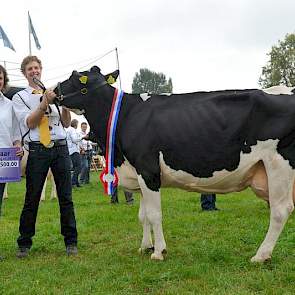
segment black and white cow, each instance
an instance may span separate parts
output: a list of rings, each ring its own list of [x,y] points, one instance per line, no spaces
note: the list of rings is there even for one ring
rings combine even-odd
[[[224,193],[239,191],[251,186],[256,195],[270,201],[270,225],[265,238],[252,260],[254,262],[262,262],[270,258],[274,247],[287,219],[294,207],[295,147],[295,96],[293,90],[285,87],[279,88],[275,87],[264,91],[255,89],[249,90],[233,90],[166,95],[152,95],[144,101],[141,95],[124,93],[117,127],[115,149],[115,166],[118,172],[121,186],[131,191],[141,190],[142,196],[140,205],[139,218],[143,225],[143,237],[140,250],[152,248],[151,229],[154,234],[154,252],[150,258],[162,260],[166,245],[162,228],[162,218],[160,194],[160,187],[177,187],[190,191]],[[115,89],[106,82],[106,76],[102,75],[98,67],[92,67],[90,71],[80,72],[74,71],[68,80],[64,81],[55,89],[60,104],[72,109],[78,109],[84,113],[103,150],[105,150],[107,124]]]

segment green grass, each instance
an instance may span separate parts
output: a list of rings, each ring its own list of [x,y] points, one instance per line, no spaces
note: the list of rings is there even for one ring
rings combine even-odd
[[[0,254],[6,257],[0,264],[0,294],[163,294],[295,294],[295,284],[294,217],[289,219],[274,251],[272,261],[262,265],[251,264],[249,260],[253,256],[264,237],[268,227],[269,211],[265,203],[257,198],[249,191],[217,197],[217,204],[221,211],[213,212],[201,212],[199,204],[199,194],[172,189],[164,189],[162,193],[163,223],[168,253],[165,262],[150,261],[150,255],[139,255],[137,251],[140,246],[142,231],[138,218],[139,195],[135,195],[136,201],[132,207],[125,204],[123,193],[119,193],[120,204],[111,206],[108,197],[103,195],[97,175],[92,174],[92,184],[73,191],[79,236],[79,256],[72,258],[66,258],[62,235],[60,235],[58,206],[56,201],[47,201],[40,203],[36,234],[30,256],[22,261],[15,258],[19,216],[23,205],[24,182],[9,184],[9,199],[4,201],[3,215],[0,221]]]

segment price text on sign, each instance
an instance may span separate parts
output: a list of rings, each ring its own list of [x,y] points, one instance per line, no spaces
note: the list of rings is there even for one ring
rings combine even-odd
[[[19,161],[0,161],[0,167],[19,167]]]

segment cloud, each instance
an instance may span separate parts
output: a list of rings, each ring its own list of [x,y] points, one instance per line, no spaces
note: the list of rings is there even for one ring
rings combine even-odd
[[[294,22],[295,0],[276,1],[272,0],[180,0],[137,0],[84,1],[72,0],[71,2],[54,0],[41,2],[36,0],[22,1],[11,0],[6,2],[5,9],[0,11],[0,19],[17,51],[16,55],[7,49],[0,48],[3,58],[20,62],[28,51],[27,13],[29,9],[42,48],[41,52],[33,48],[33,52],[42,58],[44,66],[44,79],[48,85],[68,77],[72,70],[76,69],[82,64],[77,61],[85,61],[86,65],[90,60],[118,46],[122,84],[124,90],[130,91],[134,74],[141,68],[146,67],[154,71],[162,72],[172,79],[175,92],[233,88],[249,88],[258,87],[258,79],[267,58],[266,54],[277,41],[284,38],[286,34],[294,32]],[[115,53],[113,52],[106,57],[96,62],[104,73],[112,72],[117,66]]]

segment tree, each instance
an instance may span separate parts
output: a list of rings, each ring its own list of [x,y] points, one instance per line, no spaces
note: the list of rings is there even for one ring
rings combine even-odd
[[[272,47],[271,51],[267,54],[270,56],[270,60],[266,63],[268,64],[262,68],[262,74],[259,79],[259,84],[264,88],[265,88],[281,84],[290,87],[295,85],[295,73],[294,69],[295,65],[295,34],[287,34],[284,41],[278,41],[278,45]]]
[[[132,84],[132,92],[135,93],[142,93],[146,92],[151,94],[172,93],[173,88],[172,83],[172,79],[170,78],[166,81],[166,76],[162,73],[158,73],[148,70],[150,69],[145,68],[139,70],[139,74],[137,71],[135,74]]]

